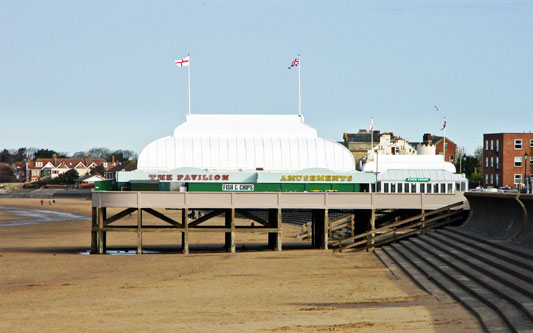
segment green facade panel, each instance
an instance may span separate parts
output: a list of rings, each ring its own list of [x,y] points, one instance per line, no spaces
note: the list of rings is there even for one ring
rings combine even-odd
[[[116,183],[112,180],[107,180],[103,181],[96,181],[95,184],[95,188],[94,186],[95,191],[111,191],[116,190]]]
[[[188,186],[188,191],[203,191],[214,192],[218,192],[222,191],[222,183],[189,183]]]
[[[277,183],[263,183],[259,184],[254,184],[254,191],[257,192],[277,192],[281,191],[281,184]]]
[[[305,190],[305,184],[303,183],[281,183],[281,191],[284,192],[304,192]]]
[[[131,187],[131,191],[159,191],[160,189],[160,184],[158,183],[132,183],[134,182],[130,183]]]
[[[308,183],[306,184],[305,185],[305,190],[309,192],[312,191],[324,191],[331,190],[331,184],[312,183]]]
[[[355,192],[354,187],[357,185],[358,187],[358,184],[340,184],[335,183],[330,185],[332,190],[336,190],[338,192]]]

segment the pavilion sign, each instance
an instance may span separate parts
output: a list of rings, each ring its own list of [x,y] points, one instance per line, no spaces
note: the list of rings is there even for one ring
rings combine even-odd
[[[229,175],[227,174],[179,174],[175,175],[171,174],[149,174],[148,177],[153,180],[168,181],[174,181],[172,180],[181,181],[197,181],[201,182],[206,181],[229,181]]]

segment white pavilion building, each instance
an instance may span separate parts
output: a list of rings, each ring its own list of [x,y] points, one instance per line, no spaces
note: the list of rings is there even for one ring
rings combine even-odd
[[[326,169],[337,172],[355,172],[355,162],[353,156],[347,148],[332,140],[318,137],[316,129],[305,124],[302,116],[294,115],[230,115],[195,114],[187,116],[186,122],[176,127],[172,136],[167,136],[156,140],[147,145],[140,154],[137,168],[142,171],[162,171],[188,167],[197,168],[209,171],[248,171],[291,172],[315,168]]]

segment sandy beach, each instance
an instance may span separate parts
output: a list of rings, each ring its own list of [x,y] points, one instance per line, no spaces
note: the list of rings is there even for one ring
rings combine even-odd
[[[126,255],[86,255],[90,245],[90,201],[60,199],[54,204],[41,206],[39,199],[0,199],[0,317],[0,331],[182,331],[186,332],[275,331],[293,332],[306,331],[359,331],[372,332],[395,331],[481,331],[478,321],[457,303],[442,293],[436,298],[420,289],[400,271],[390,270],[381,263],[373,253],[339,254],[329,251],[305,249],[305,242],[296,240],[294,236],[299,230],[298,226],[283,224],[283,241],[288,248],[281,252],[266,250],[266,234],[238,234],[237,239],[237,254],[222,252],[224,235],[219,233],[199,233],[191,237],[191,254],[179,254],[179,233],[149,234],[143,239],[147,249],[160,250],[160,254]],[[8,208],[42,210],[75,214],[65,220],[63,215],[36,224],[6,225],[29,219]],[[128,233],[108,234],[108,245],[115,251],[135,247],[136,236]]]

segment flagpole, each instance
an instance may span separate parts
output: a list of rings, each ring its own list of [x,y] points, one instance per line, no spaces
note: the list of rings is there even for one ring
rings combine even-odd
[[[301,64],[300,55],[298,55],[298,62],[299,60],[298,67],[298,79],[299,103],[299,111],[298,115],[301,117],[302,116],[301,107],[301,79],[300,70]]]
[[[191,97],[190,93],[191,89],[190,78],[190,71],[191,65],[190,58],[190,54],[188,54],[189,59],[188,68],[188,116],[192,115],[191,114]]]

